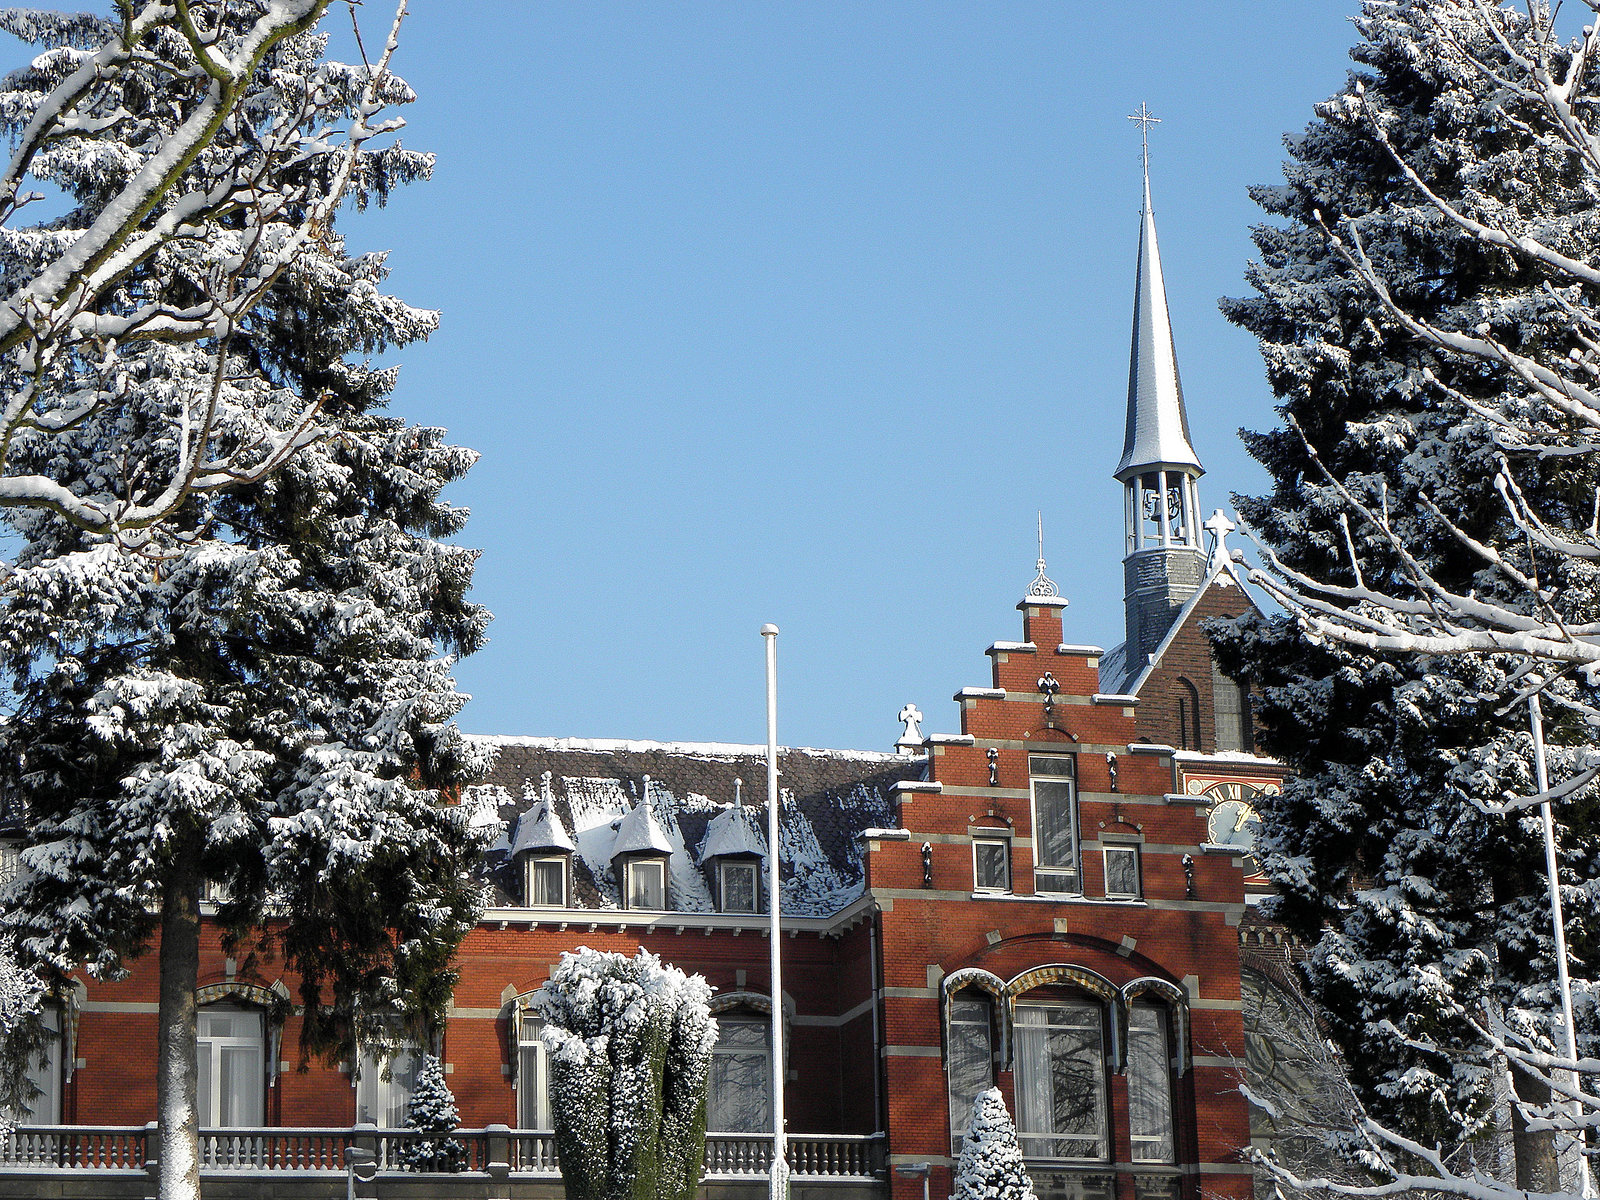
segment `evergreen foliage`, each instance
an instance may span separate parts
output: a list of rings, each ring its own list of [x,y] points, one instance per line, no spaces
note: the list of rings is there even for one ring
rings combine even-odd
[[[1570,307],[1594,298],[1538,261],[1486,244],[1421,191],[1396,156],[1446,205],[1589,262],[1600,262],[1596,176],[1555,137],[1540,103],[1499,85],[1491,74],[1520,75],[1513,53],[1535,56],[1547,17],[1455,0],[1364,4],[1350,82],[1289,145],[1284,184],[1251,193],[1276,222],[1256,228],[1251,297],[1223,302],[1228,318],[1257,336],[1286,426],[1244,438],[1275,481],[1271,494],[1234,501],[1283,574],[1340,587],[1350,629],[1387,619],[1378,597],[1407,597],[1470,629],[1472,617],[1451,615],[1433,585],[1543,621],[1550,600],[1573,626],[1598,615],[1594,567],[1583,557],[1538,552],[1505,497],[1508,478],[1554,528],[1586,527],[1600,478],[1583,432],[1492,355],[1452,353],[1443,338],[1419,336],[1417,325],[1495,339],[1531,361],[1563,364],[1587,347]],[[1339,638],[1289,595],[1292,616],[1250,616],[1211,631],[1221,666],[1251,682],[1263,747],[1297,772],[1262,808],[1258,855],[1280,893],[1274,913],[1312,946],[1304,976],[1368,1114],[1447,1154],[1489,1133],[1504,1059],[1479,1030],[1485,1010],[1503,1014],[1514,1032],[1549,1050],[1558,1007],[1541,838],[1535,810],[1499,811],[1509,799],[1535,792],[1526,706],[1513,701],[1527,660],[1510,654],[1371,654]],[[1580,789],[1564,806],[1561,865],[1577,990],[1589,992],[1600,917],[1600,850],[1590,794]],[[1593,737],[1580,715],[1600,698],[1582,677],[1556,679],[1546,692],[1554,775],[1583,778]],[[1557,1188],[1549,1135],[1517,1139],[1517,1178],[1538,1191]],[[1517,1094],[1535,1103],[1550,1093],[1529,1071],[1515,1072]],[[1593,64],[1580,74],[1584,95],[1596,94]],[[1527,572],[1542,580],[1543,600],[1524,585]],[[1592,1034],[1593,1012],[1586,1002],[1579,1022]]]
[[[559,967],[534,999],[550,1064],[550,1097],[563,1182],[571,1200],[692,1200],[703,1168],[707,1081],[718,1028],[709,1013],[710,988],[700,976],[688,976],[641,948],[635,957],[583,948],[563,955]]]
[[[407,1110],[405,1128],[436,1134],[453,1133],[459,1125],[460,1114],[454,1097],[446,1082],[442,1062],[436,1055],[424,1055],[417,1074],[415,1086]],[[466,1151],[464,1145],[455,1138],[405,1141],[399,1149],[399,1160],[407,1170],[425,1172],[459,1172],[466,1167]]]
[[[17,700],[0,738],[28,817],[24,878],[9,891],[4,919],[25,964],[59,980],[81,965],[97,978],[115,978],[161,928],[162,1196],[195,1194],[195,1099],[168,1065],[193,1052],[199,897],[206,883],[217,888],[227,944],[247,972],[274,960],[298,974],[305,1019],[302,1052],[346,1056],[397,1018],[419,1031],[442,1013],[452,989],[451,955],[481,910],[475,868],[486,839],[449,796],[486,764],[451,721],[465,700],[451,678],[451,656],[480,647],[489,614],[466,598],[477,552],[446,543],[467,517],[440,494],[477,456],[384,411],[397,373],[364,357],[427,337],[438,317],[384,294],[385,255],[348,253],[332,223],[318,222],[315,239],[274,273],[260,300],[213,343],[147,340],[109,360],[78,356],[56,364],[51,384],[65,394],[115,385],[120,403],[92,409],[70,428],[12,446],[13,466],[64,481],[77,495],[139,497],[161,489],[184,464],[176,418],[198,394],[216,401],[204,471],[230,472],[238,454],[273,445],[313,407],[318,436],[273,473],[239,472],[220,488],[195,490],[131,549],[128,540],[39,507],[4,510],[18,549],[0,616],[0,667]],[[325,38],[302,32],[271,47],[227,136],[244,140],[359,103],[367,72],[322,61]],[[163,273],[130,277],[108,303],[128,312],[150,303],[181,309],[221,285],[240,246],[225,233],[164,248]],[[139,159],[100,139],[61,151],[55,180],[73,204],[57,223],[63,234],[93,226]],[[156,103],[164,68],[153,55],[110,96],[128,111],[115,137],[159,145],[182,110]],[[82,54],[52,49],[0,84],[0,124],[13,134]],[[428,175],[432,157],[394,147],[362,156],[353,171],[354,199],[381,201],[389,187]],[[314,153],[297,166],[307,189],[277,235],[240,220],[237,236],[288,237],[338,166]],[[251,6],[233,6],[224,40],[239,35]],[[47,48],[70,38],[46,21],[37,34]],[[410,98],[404,83],[390,77],[390,99]]]
[[[976,1097],[971,1121],[956,1168],[952,1200],[1034,1200],[1034,1189],[1025,1168],[1015,1128],[999,1089],[991,1088]]]

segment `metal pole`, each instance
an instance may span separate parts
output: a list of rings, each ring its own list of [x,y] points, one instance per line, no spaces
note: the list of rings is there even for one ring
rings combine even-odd
[[[1547,872],[1548,898],[1552,919],[1557,973],[1567,1054],[1575,1063],[1578,1057],[1569,974],[1563,912],[1559,889],[1557,856],[1552,808],[1547,798],[1540,805]],[[1542,710],[1538,693],[1529,696],[1530,719],[1535,755],[1536,785],[1541,794],[1548,793],[1549,787],[1542,721]],[[1578,1150],[1580,1194],[1590,1198],[1594,1193],[1587,1157],[1584,1153],[1584,1138],[1581,1128],[1574,1134]],[[1581,1105],[1574,1101],[1577,1114],[1581,1119]]]
[[[768,876],[770,927],[770,984],[771,1006],[773,1146],[769,1185],[769,1200],[785,1200],[787,1193],[787,1175],[784,1097],[785,1070],[781,968],[779,829],[778,808],[776,641],[779,629],[771,623],[762,626],[761,634],[765,642],[767,726]]]

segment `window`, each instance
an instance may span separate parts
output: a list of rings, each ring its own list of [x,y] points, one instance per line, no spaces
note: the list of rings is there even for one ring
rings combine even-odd
[[[766,1018],[751,1015],[725,1014],[718,1016],[718,1040],[713,1051],[708,1090],[707,1129],[717,1132],[763,1132],[771,1129],[771,1090],[772,1080],[770,1023]]]
[[[1003,838],[975,838],[973,843],[975,888],[979,891],[1006,892],[1011,891],[1010,854],[1010,840]]]
[[[546,1131],[553,1129],[548,1093],[549,1078],[547,1053],[540,1038],[543,1023],[524,1012],[518,1023],[518,1054],[516,1084],[518,1129]]]
[[[1023,1154],[1031,1158],[1105,1161],[1108,1155],[1102,1006],[1092,1002],[1071,1001],[1048,1004],[1016,1005],[1014,1027],[1017,1128]]]
[[[1179,676],[1178,681],[1181,687],[1177,700],[1178,709],[1180,749],[1198,751],[1202,750],[1201,741],[1199,711],[1199,693],[1194,683],[1187,678]]]
[[[1035,891],[1043,893],[1076,893],[1081,890],[1078,867],[1078,842],[1073,758],[1029,756],[1029,768],[1033,795],[1035,870]]]
[[[363,1047],[358,1066],[356,1085],[356,1120],[389,1129],[404,1127],[422,1056],[418,1047],[406,1045],[398,1046],[387,1045]]]
[[[953,997],[950,1003],[948,1076],[950,1122],[953,1152],[958,1155],[970,1127],[972,1110],[977,1096],[993,1085],[991,1004],[987,999],[969,995]]]
[[[728,913],[754,913],[758,911],[758,874],[756,862],[745,860],[724,861],[718,863],[718,876],[721,910]]]
[[[631,909],[662,910],[666,909],[665,862],[658,859],[639,859],[626,862],[624,871],[625,877],[625,907]]]
[[[1170,1163],[1175,1161],[1172,1096],[1167,1012],[1158,1005],[1134,1003],[1129,1010],[1128,1053],[1128,1100],[1132,1161],[1138,1163]]]
[[[46,1033],[42,1059],[29,1060],[26,1077],[39,1093],[26,1108],[9,1114],[16,1125],[55,1125],[61,1123],[61,1009],[54,1005],[46,1005],[42,1014]],[[0,1115],[6,1115],[2,1109]]]
[[[265,1091],[265,1040],[264,1015],[260,1010],[220,1005],[206,1007],[198,1013],[198,1117],[201,1127],[260,1127],[263,1122]]]
[[[569,860],[565,854],[543,857],[529,857],[526,862],[525,892],[527,905],[531,907],[566,907],[568,903],[568,883]]]
[[[1244,686],[1224,675],[1213,660],[1212,672],[1215,724],[1215,750],[1221,752],[1252,752],[1253,742],[1249,708],[1248,692]]]
[[[0,887],[13,883],[19,879],[21,872],[21,844],[14,841],[0,841]]]
[[[1142,886],[1140,874],[1140,851],[1137,845],[1107,845],[1104,849],[1105,871],[1105,893],[1108,898],[1132,899],[1142,897]]]

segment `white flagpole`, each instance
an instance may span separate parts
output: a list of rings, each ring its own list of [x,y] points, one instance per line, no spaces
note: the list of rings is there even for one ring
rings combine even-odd
[[[776,624],[762,625],[761,634],[765,641],[767,718],[768,878],[770,924],[770,985],[771,1007],[773,1148],[769,1185],[769,1200],[785,1200],[787,1193],[787,1175],[784,1097],[785,1070],[781,968],[779,836],[779,803],[777,746]]]
[[[1577,1051],[1562,904],[1559,891],[1557,855],[1552,808],[1547,798],[1540,804],[1547,871],[1549,905],[1551,910],[1558,983],[1560,992],[1567,1055],[1576,1063]],[[1542,708],[1537,692],[1529,697],[1531,724],[1535,755],[1536,785],[1541,794],[1548,792],[1549,788],[1542,720]],[[1577,1134],[1580,1195],[1591,1198],[1595,1194],[1587,1158],[1583,1151],[1583,1136],[1581,1130]]]

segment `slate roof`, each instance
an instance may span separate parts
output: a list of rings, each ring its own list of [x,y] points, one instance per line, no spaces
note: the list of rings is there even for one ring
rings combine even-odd
[[[485,782],[467,790],[467,800],[490,806],[508,830],[491,853],[492,905],[520,905],[518,882],[510,866],[510,836],[524,812],[539,806],[539,777],[550,771],[554,815],[577,845],[572,873],[575,908],[619,908],[620,897],[610,861],[620,823],[645,797],[644,776],[649,776],[649,812],[669,846],[669,898],[673,910],[715,912],[708,867],[700,858],[711,821],[734,805],[735,779],[743,779],[746,812],[759,829],[765,825],[765,747],[712,743],[671,743],[484,736],[476,739],[497,749],[496,762]],[[924,759],[892,754],[795,748],[779,750],[781,849],[784,910],[796,916],[829,916],[860,897],[864,886],[862,830],[899,826],[895,783],[923,777]]]

